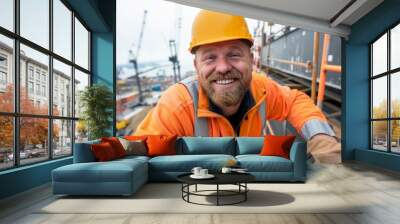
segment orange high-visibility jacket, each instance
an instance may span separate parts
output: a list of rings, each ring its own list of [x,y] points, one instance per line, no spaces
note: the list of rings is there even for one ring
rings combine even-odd
[[[311,99],[305,94],[297,90],[292,90],[286,86],[282,86],[264,75],[253,73],[250,89],[255,105],[246,113],[241,122],[239,136],[260,136],[263,125],[260,117],[259,108],[260,104],[264,101],[266,102],[266,120],[277,120],[281,121],[286,120],[307,140],[315,134],[322,133],[334,136],[333,132],[319,108],[315,106]],[[157,104],[147,115],[139,125],[134,135],[165,135],[194,136],[194,111],[192,98],[186,86],[180,83],[177,83],[167,89],[159,100]],[[210,137],[231,136],[237,136],[228,119],[221,115],[209,110],[208,99],[206,94],[199,86],[198,91],[198,105],[197,116],[207,118],[208,122],[208,132]]]

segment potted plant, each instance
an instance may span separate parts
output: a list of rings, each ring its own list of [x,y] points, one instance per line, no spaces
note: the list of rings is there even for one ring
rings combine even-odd
[[[113,95],[109,88],[102,84],[96,84],[86,87],[81,93],[80,91],[79,106],[82,108],[81,119],[78,124],[84,124],[87,129],[88,135],[89,140],[97,139],[103,137],[110,136],[110,132],[108,131],[112,125],[113,103]]]

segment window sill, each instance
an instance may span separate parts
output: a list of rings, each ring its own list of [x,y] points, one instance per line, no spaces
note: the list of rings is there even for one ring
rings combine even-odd
[[[3,175],[9,174],[11,173],[18,172],[34,168],[42,166],[47,165],[64,161],[68,160],[72,160],[73,156],[67,156],[69,157],[65,157],[57,159],[56,159],[40,162],[34,164],[24,165],[20,167],[12,168],[6,170],[0,171],[0,176]]]

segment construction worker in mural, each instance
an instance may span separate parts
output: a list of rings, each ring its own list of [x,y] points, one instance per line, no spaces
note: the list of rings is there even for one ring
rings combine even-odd
[[[194,56],[194,64],[197,75],[193,78],[184,80],[172,86],[166,90],[155,107],[151,110],[140,124],[134,134],[139,135],[155,135],[202,136],[218,137],[223,136],[262,136],[266,134],[287,135],[290,131],[304,138],[308,143],[308,152],[317,162],[337,163],[341,161],[340,148],[334,133],[320,109],[314,105],[311,99],[305,94],[297,90],[292,90],[288,87],[280,85],[263,74],[258,74],[252,71],[253,56],[251,52],[253,41],[244,18],[243,17],[203,10],[197,14],[192,27],[192,36],[189,49]]]

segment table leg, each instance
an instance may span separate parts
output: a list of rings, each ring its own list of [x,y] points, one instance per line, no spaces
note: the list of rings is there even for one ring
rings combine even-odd
[[[248,193],[247,186],[247,181],[245,184],[245,201],[247,201],[247,191]]]
[[[217,184],[217,206],[219,206],[219,184]]]
[[[182,199],[184,199],[184,185],[182,182],[181,189]]]
[[[190,184],[188,184],[187,192],[188,190],[187,197],[187,201],[190,202],[189,198],[190,194]]]
[[[197,189],[197,184],[195,184],[195,192],[199,191]]]

